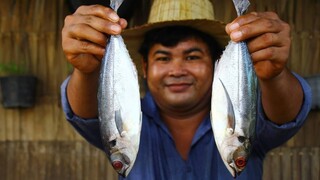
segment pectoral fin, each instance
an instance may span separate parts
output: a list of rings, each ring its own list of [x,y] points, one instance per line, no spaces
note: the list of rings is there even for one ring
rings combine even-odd
[[[121,135],[123,131],[123,127],[122,123],[123,123],[120,110],[116,110],[115,113],[115,121],[117,129],[120,135]]]
[[[233,134],[233,133],[235,129],[235,115],[233,105],[231,101],[231,99],[227,90],[225,86],[221,80],[220,78],[219,80],[224,90],[227,101],[227,105],[228,117],[228,131],[231,131],[227,133],[232,134]]]

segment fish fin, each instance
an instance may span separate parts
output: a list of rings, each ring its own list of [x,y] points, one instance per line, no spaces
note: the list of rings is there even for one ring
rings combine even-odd
[[[214,71],[215,73],[217,69],[220,61],[220,59],[216,60],[214,67]]]
[[[120,135],[122,134],[123,130],[122,122],[121,111],[120,110],[116,110],[115,113],[115,121],[117,129]]]
[[[235,129],[235,115],[233,107],[231,100],[231,99],[227,90],[221,79],[219,77],[219,80],[221,83],[225,92],[226,98],[227,98],[228,110],[228,122],[229,128],[226,130],[228,130],[228,134],[233,134],[233,133]]]
[[[142,120],[143,116],[142,111],[140,111],[140,122],[142,122]]]

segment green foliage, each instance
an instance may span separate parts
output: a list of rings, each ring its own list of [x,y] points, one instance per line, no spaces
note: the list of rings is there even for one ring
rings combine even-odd
[[[26,69],[25,68],[14,63],[2,64],[0,62],[0,75],[17,75],[24,74],[26,73]]]

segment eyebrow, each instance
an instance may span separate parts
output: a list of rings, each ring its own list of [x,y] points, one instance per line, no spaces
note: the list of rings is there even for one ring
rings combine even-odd
[[[203,50],[197,47],[193,47],[195,48],[191,48],[189,49],[184,51],[184,54],[188,54],[196,51],[196,52],[200,52],[203,53]]]
[[[203,53],[203,50],[197,47],[193,47],[195,48],[191,48],[184,51],[183,54],[188,54],[194,52],[199,52]],[[159,54],[170,55],[171,53],[167,51],[163,50],[158,50],[154,52],[153,55]]]
[[[170,55],[171,53],[167,51],[162,50],[158,50],[154,52],[153,55],[160,54]]]

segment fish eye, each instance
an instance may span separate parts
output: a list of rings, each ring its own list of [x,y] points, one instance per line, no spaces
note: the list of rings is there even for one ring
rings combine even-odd
[[[109,145],[111,148],[115,146],[116,144],[116,139],[113,140],[109,142]]]
[[[238,139],[240,143],[244,143],[246,141],[246,137],[242,136],[239,136]]]

